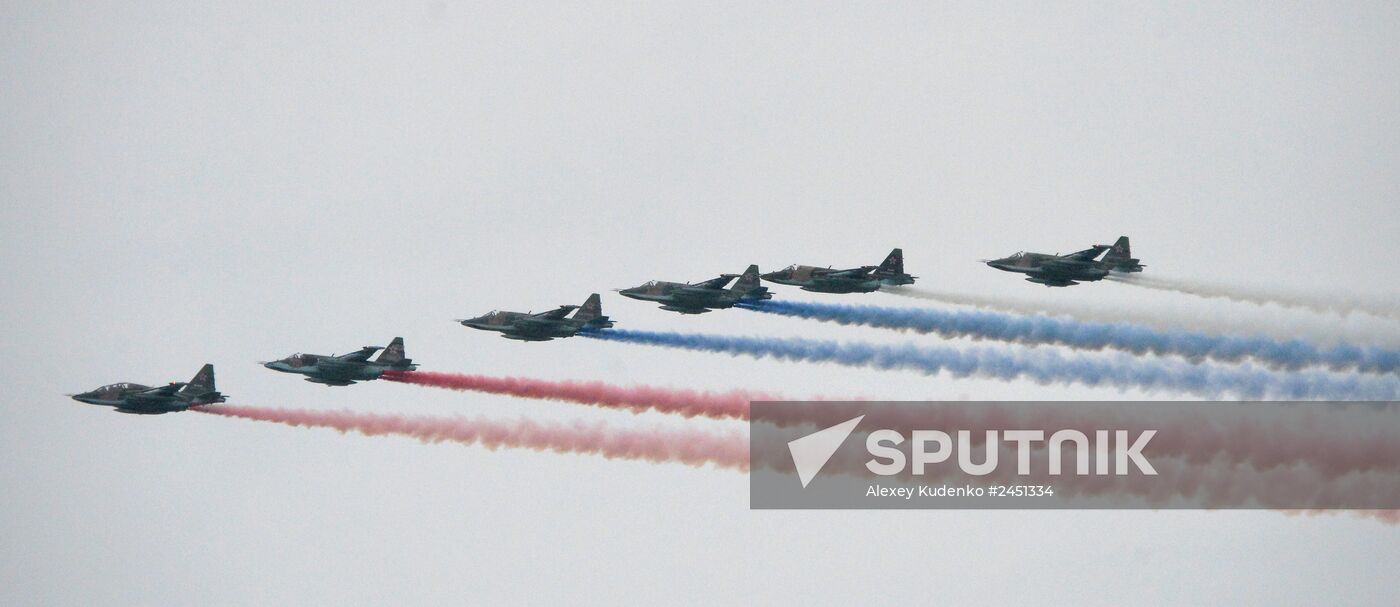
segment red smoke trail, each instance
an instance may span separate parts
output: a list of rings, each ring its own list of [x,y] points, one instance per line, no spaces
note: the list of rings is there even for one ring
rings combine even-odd
[[[721,393],[647,386],[617,386],[598,381],[550,381],[517,377],[494,377],[475,375],[415,371],[411,372],[387,371],[380,378],[397,382],[463,391],[473,391],[531,398],[565,401],[640,412],[650,410],[692,417],[699,416],[722,419],[749,419],[749,401],[784,400],[777,396],[751,392],[735,391]]]
[[[297,427],[323,427],[345,432],[357,432],[367,436],[396,435],[411,437],[426,443],[451,442],[482,445],[492,449],[505,447],[557,452],[595,454],[610,459],[627,459],[654,462],[675,462],[693,466],[709,465],[748,471],[748,440],[745,434],[738,432],[707,432],[660,429],[611,429],[600,423],[546,423],[528,420],[498,421],[479,418],[414,416],[256,407],[220,404],[193,407],[189,410],[210,414],[279,423]]]
[[[1218,457],[1251,464],[1260,469],[1293,465],[1305,454],[1311,464],[1331,474],[1372,470],[1400,470],[1400,439],[1367,428],[1366,416],[1385,414],[1356,408],[1357,423],[1340,423],[1324,415],[1305,425],[1307,432],[1255,423],[1247,417],[1223,410],[1211,418],[1157,416],[1142,408],[1119,410],[1098,408],[1074,414],[1053,408],[1019,411],[988,403],[975,407],[928,408],[912,405],[904,416],[899,408],[869,414],[866,421],[900,427],[955,428],[969,430],[977,440],[989,429],[1007,429],[1011,419],[1018,419],[1017,429],[1045,429],[1047,437],[1059,428],[1096,429],[1159,429],[1152,449],[1156,455],[1184,457],[1196,463]],[[515,377],[495,377],[450,373],[387,371],[381,378],[393,381],[440,388],[573,402],[639,412],[649,410],[695,417],[748,420],[751,401],[780,401],[783,397],[739,391],[719,393],[648,386],[618,386],[596,381],[552,381]],[[813,402],[807,407],[788,407],[762,421],[782,427],[801,425],[826,427],[869,412],[863,402]]]
[[[492,449],[507,447],[566,453],[589,453],[609,458],[682,463],[694,466],[713,465],[747,472],[750,466],[747,439],[739,432],[714,433],[658,429],[640,430],[615,430],[598,423],[543,423],[524,420],[504,422],[481,419],[428,417],[253,407],[221,404],[194,407],[190,410],[209,414],[280,423],[297,427],[322,427],[368,435],[397,435],[415,438],[425,443],[450,442],[482,445]],[[1320,490],[1348,494],[1390,494],[1398,490],[1395,477],[1373,471],[1339,478],[1318,470],[1294,469],[1254,470],[1246,464],[1219,464],[1202,469],[1185,466],[1180,460],[1154,461],[1162,476],[1150,478],[1060,476],[1052,479],[1014,479],[1001,475],[982,479],[1024,482],[1047,482],[1075,488],[1083,496],[1122,494],[1141,496],[1146,502],[1164,504],[1177,497],[1196,498],[1211,508],[1251,503],[1254,507],[1278,508],[1300,497]],[[780,470],[790,469],[791,464],[780,445],[758,456],[759,465]],[[830,463],[831,473],[869,475],[862,463],[839,456]],[[1357,512],[1394,525],[1398,521],[1396,510]],[[945,474],[936,474],[923,480],[946,479]]]

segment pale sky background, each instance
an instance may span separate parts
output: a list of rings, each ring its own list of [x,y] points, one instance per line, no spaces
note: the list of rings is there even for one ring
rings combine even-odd
[[[974,263],[1021,249],[1066,252],[1128,233],[1150,273],[1330,293],[1395,293],[1400,191],[1400,10],[1395,3],[1149,5],[825,4],[387,4],[109,3],[0,2],[0,309],[8,355],[0,369],[0,603],[71,605],[465,603],[516,601],[731,603],[930,601],[961,603],[1394,604],[1400,529],[1344,516],[1296,518],[1270,512],[750,512],[746,476],[728,471],[367,437],[200,415],[124,416],[62,396],[116,381],[180,382],[211,361],[231,402],[256,405],[714,427],[718,424],[375,382],[328,389],[253,364],[296,351],[343,352],[401,335],[424,369],[877,398],[1077,399],[1170,398],[1176,395],[985,381],[742,359],[580,339],[520,344],[449,323],[493,308],[541,310],[598,292],[620,328],[938,343],[937,339],[729,311],[685,318],[605,292],[651,279],[696,280],[758,264],[874,265],[895,245],[922,284],[969,292],[1218,314],[1256,311],[1314,323],[1316,318],[1104,283],[1050,290]],[[920,305],[891,295],[823,296],[774,286],[780,298]],[[1394,336],[1394,322],[1362,329]]]

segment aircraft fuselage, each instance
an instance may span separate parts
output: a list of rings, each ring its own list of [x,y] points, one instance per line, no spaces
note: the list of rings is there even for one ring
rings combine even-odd
[[[264,363],[265,368],[280,372],[304,375],[309,382],[333,386],[345,386],[360,381],[369,381],[379,378],[385,371],[395,367],[386,364],[369,361],[347,361],[328,356],[309,354],[299,354],[281,360]]]
[[[1002,271],[1025,274],[1027,281],[1054,287],[1072,286],[1084,281],[1097,281],[1103,279],[1110,271],[1098,262],[1090,260],[1072,260],[1059,256],[1035,253],[1021,253],[1010,257],[987,261],[985,265]]]

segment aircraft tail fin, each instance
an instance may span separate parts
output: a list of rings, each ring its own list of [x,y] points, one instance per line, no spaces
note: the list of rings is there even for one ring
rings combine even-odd
[[[1105,261],[1110,261],[1131,258],[1130,242],[1128,236],[1120,236],[1112,246],[1107,254],[1104,258]]]
[[[772,296],[768,289],[760,284],[761,277],[759,267],[755,264],[748,267],[745,271],[730,288],[731,292],[736,293],[743,297],[754,299],[771,299]]]
[[[594,292],[573,314],[573,320],[584,321],[585,326],[592,328],[605,328],[613,326],[613,322],[606,316],[602,312],[600,295]]]
[[[894,248],[874,271],[873,276],[879,279],[881,284],[893,286],[911,284],[915,282],[916,277],[911,276],[905,272],[902,252],[902,248]]]
[[[1108,251],[1102,261],[1115,270],[1127,272],[1140,272],[1145,266],[1139,263],[1140,260],[1132,257],[1129,238],[1121,235]]]
[[[417,366],[412,364],[412,359],[406,357],[403,337],[395,337],[382,351],[374,361],[378,363],[382,363],[395,368],[412,368]]]
[[[222,402],[226,401],[226,396],[218,392],[216,388],[214,370],[212,364],[206,363],[192,379],[181,388],[177,394],[182,395],[189,403],[205,404]]]
[[[893,274],[895,275],[904,274],[904,268],[902,252],[902,248],[894,248],[877,268],[877,273],[884,274]]]
[[[181,393],[197,395],[216,391],[214,370],[212,364],[206,363],[198,372],[180,391]]]

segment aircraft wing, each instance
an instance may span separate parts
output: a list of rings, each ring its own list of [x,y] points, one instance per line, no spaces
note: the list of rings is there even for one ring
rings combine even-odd
[[[1095,245],[1091,248],[1080,251],[1059,257],[1055,261],[1065,260],[1080,263],[1080,264],[1092,261],[1105,251],[1111,247],[1100,245]]]
[[[552,321],[564,319],[569,313],[578,308],[578,306],[572,305],[564,305],[552,310],[532,315],[516,320],[516,322],[526,322],[527,324],[532,321],[542,320],[547,321]]]
[[[872,271],[877,268],[874,266],[864,266],[857,268],[846,269],[840,270],[830,270],[821,274],[821,278],[845,278],[856,279],[865,278]]]
[[[368,345],[356,352],[335,356],[336,360],[351,362],[362,362],[366,361],[376,352],[381,348]]]
[[[722,289],[738,275],[725,274],[716,278],[688,285],[677,290],[695,289],[700,290],[709,290]]]
[[[1081,251],[1048,259],[1042,262],[1042,268],[1051,271],[1073,271],[1085,268],[1096,263],[1095,258],[1108,248],[1097,244],[1095,247]]]
[[[184,387],[184,383],[175,382],[164,386],[149,389],[138,393],[139,396],[146,397],[167,397],[174,396],[177,391]]]
[[[555,326],[567,320],[566,315],[579,306],[566,305],[549,311],[514,319],[510,324],[516,329],[527,332]]]

